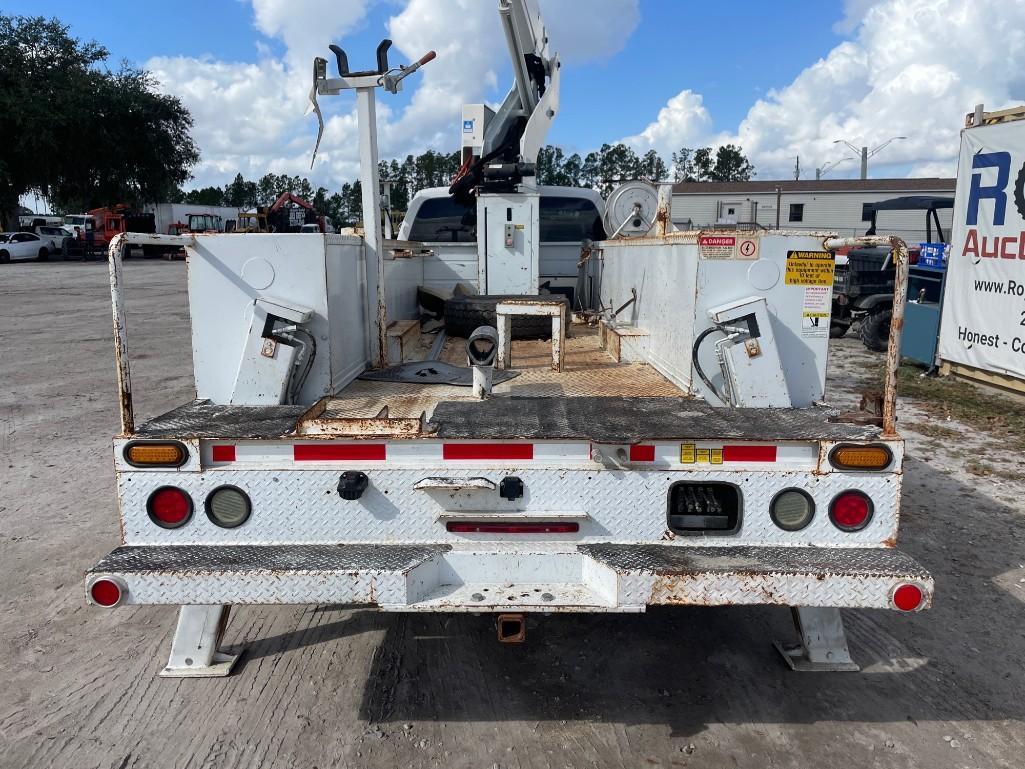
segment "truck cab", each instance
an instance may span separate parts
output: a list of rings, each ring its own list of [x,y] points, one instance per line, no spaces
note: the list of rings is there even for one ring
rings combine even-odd
[[[591,189],[555,186],[540,186],[538,219],[539,291],[543,285],[547,292],[566,295],[572,301],[577,278],[581,247],[587,241],[599,241],[605,238],[602,214],[604,203],[599,193]],[[437,278],[458,276],[460,280],[473,284],[478,283],[478,215],[475,206],[464,204],[450,195],[448,188],[423,189],[413,197],[398,234],[399,239],[422,242],[434,252],[433,260]]]

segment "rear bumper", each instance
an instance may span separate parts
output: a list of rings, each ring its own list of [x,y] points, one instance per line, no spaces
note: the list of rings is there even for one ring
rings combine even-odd
[[[769,605],[895,609],[892,596],[900,585],[915,584],[924,594],[920,609],[930,606],[934,587],[931,575],[910,557],[894,549],[862,548],[705,547],[670,545],[564,545],[559,549],[459,548],[437,545],[122,546],[114,551],[88,572],[87,584],[109,577],[121,584],[124,604],[299,604],[320,603],[370,605],[393,611],[529,611],[638,612],[650,605]]]

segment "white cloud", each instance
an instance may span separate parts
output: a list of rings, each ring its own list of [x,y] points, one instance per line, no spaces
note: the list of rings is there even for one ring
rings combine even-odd
[[[838,44],[828,55],[806,68],[790,84],[770,92],[755,103],[737,128],[714,134],[700,95],[685,91],[672,98],[648,127],[626,140],[641,149],[651,145],[668,152],[677,147],[733,142],[741,145],[762,178],[787,177],[792,172],[795,157],[800,156],[802,166],[809,169],[840,159],[851,152],[833,142],[840,138],[872,149],[895,135],[909,139],[892,143],[869,162],[871,175],[953,175],[963,117],[980,101],[993,110],[1025,101],[1025,2],[1018,0],[846,0],[844,17],[837,29],[856,31],[853,39]],[[832,173],[836,176],[856,174],[858,162],[845,162]]]
[[[326,44],[341,41],[365,24],[368,10],[377,0],[252,0],[255,28],[266,37],[283,43],[285,53],[277,58],[264,40],[256,40],[257,63],[223,62],[209,58],[159,57],[146,63],[167,92],[179,96],[195,117],[193,135],[203,154],[194,185],[222,184],[237,171],[251,178],[270,172],[308,175],[317,183],[336,186],[358,175],[358,151],[353,98],[322,98],[326,126],[315,170],[308,170],[315,132],[313,118],[303,118],[313,56],[326,56]],[[413,94],[407,107],[397,113],[390,108],[391,95],[380,92],[378,102],[379,149],[382,157],[400,157],[429,149],[454,149],[462,103],[501,101],[511,83],[505,39],[494,0],[405,0],[387,22],[387,34],[395,41],[391,59],[396,63],[414,60],[433,48],[439,57],[403,84]],[[553,48],[570,64],[609,57],[621,49],[639,20],[638,0],[591,0],[585,15],[578,0],[540,0]],[[354,59],[350,64],[358,69],[364,64]]]
[[[671,98],[659,112],[655,120],[637,135],[627,137],[621,141],[642,152],[653,148],[667,158],[675,151],[686,146],[692,147],[708,143],[712,124],[711,116],[704,105],[702,96],[687,89]]]

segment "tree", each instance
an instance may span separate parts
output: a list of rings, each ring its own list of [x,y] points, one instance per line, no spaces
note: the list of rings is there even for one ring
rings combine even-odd
[[[248,181],[239,173],[231,183],[225,186],[223,196],[224,205],[247,209],[254,209],[259,203],[259,188],[256,182]]]
[[[740,147],[732,144],[727,144],[719,147],[716,153],[714,167],[710,177],[711,181],[749,181],[755,174],[755,168],[744,155]]]
[[[183,202],[193,205],[210,206],[217,206],[228,205],[224,198],[224,193],[220,187],[210,186],[201,189],[188,191],[185,195]]]
[[[672,154],[673,172],[673,181],[678,182],[709,181],[748,181],[755,175],[755,168],[744,155],[740,147],[732,144],[720,146],[714,153],[709,147],[697,149],[683,148]]]
[[[79,209],[122,202],[137,203],[164,198],[190,178],[189,170],[198,160],[199,154],[190,136],[191,117],[178,99],[155,92],[155,83],[148,73],[124,65],[116,72],[100,68],[110,53],[96,42],[83,42],[70,36],[68,27],[54,19],[0,15],[0,156],[0,214],[12,211],[21,195],[33,190],[50,199],[57,208]]]
[[[665,163],[655,150],[652,149],[645,153],[640,159],[638,167],[639,174],[638,175],[653,182],[662,181],[668,179],[668,170]]]

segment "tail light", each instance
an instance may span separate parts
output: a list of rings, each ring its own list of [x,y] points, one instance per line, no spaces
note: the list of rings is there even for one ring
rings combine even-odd
[[[104,577],[93,580],[89,586],[89,597],[94,604],[106,608],[112,608],[119,605],[128,591],[126,586],[117,578]]]
[[[235,528],[244,524],[249,518],[251,511],[251,503],[249,498],[242,490],[232,486],[221,486],[207,496],[205,504],[206,513],[211,522],[222,528]]]
[[[151,442],[132,441],[125,446],[123,453],[126,462],[130,465],[136,467],[181,467],[188,459],[188,451],[184,444],[177,441]]]
[[[147,502],[147,511],[152,521],[157,525],[163,528],[172,529],[183,526],[191,517],[193,510],[193,504],[191,498],[186,492],[179,488],[171,486],[167,486],[156,489],[150,496]]]
[[[780,528],[786,531],[797,531],[806,527],[812,520],[815,510],[814,502],[808,493],[799,489],[787,489],[778,493],[773,499],[770,505],[770,516],[775,524]]]
[[[893,592],[891,598],[891,602],[896,609],[906,612],[918,611],[925,604],[925,594],[921,587],[915,584],[910,583],[906,583],[898,586]]]
[[[871,499],[861,491],[851,490],[837,495],[830,504],[830,519],[836,527],[844,531],[853,532],[864,529],[870,521],[873,513],[873,505]]]
[[[892,461],[893,455],[888,446],[881,444],[864,445],[848,444],[841,444],[832,449],[829,454],[829,463],[838,469],[847,470],[878,471],[887,468]]]

